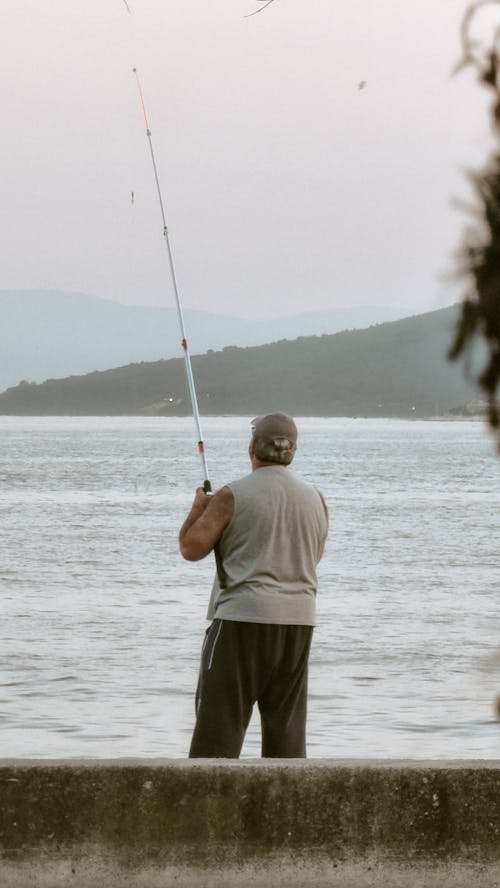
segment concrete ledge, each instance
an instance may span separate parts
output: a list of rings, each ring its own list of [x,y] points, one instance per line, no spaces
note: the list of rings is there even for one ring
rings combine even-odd
[[[127,760],[105,761],[0,760],[0,886],[41,888],[107,886],[207,886],[318,886],[414,886],[500,886],[500,762],[309,761]]]

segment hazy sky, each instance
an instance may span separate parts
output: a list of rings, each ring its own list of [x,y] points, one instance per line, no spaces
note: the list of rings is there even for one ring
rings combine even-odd
[[[259,15],[244,17],[263,5],[251,0],[128,0],[130,14],[124,0],[17,0],[6,7],[2,20],[2,189],[0,289],[42,288],[74,290],[128,303],[172,305],[172,293],[149,149],[132,68],[138,66],[147,105],[182,301],[185,307],[257,317],[362,303],[395,304],[417,311],[441,307],[460,297],[463,285],[445,280],[468,217],[452,201],[472,196],[464,172],[482,163],[492,146],[485,96],[470,71],[450,76],[460,54],[459,28],[468,0],[276,0]]]

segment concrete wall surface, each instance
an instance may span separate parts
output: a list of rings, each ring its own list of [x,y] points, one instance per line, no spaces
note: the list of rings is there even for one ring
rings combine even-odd
[[[281,888],[371,888],[375,886],[394,888],[500,887],[500,761],[441,762],[298,760],[124,760],[98,761],[0,760],[0,888],[115,888],[122,888],[237,888],[241,886]]]

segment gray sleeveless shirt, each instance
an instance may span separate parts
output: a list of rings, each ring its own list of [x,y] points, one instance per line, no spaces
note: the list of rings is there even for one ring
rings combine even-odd
[[[294,625],[315,625],[316,566],[321,557],[328,530],[328,514],[323,498],[314,487],[293,475],[290,469],[283,466],[273,465],[258,468],[249,475],[228,485],[234,496],[234,513],[219,542],[218,549],[223,568],[222,582],[216,576],[207,617],[238,621]]]

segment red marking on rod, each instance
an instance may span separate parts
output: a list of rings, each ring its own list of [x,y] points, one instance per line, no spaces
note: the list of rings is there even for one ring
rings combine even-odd
[[[184,337],[184,339],[182,339],[182,347],[184,351],[187,351],[188,347],[187,341]]]
[[[199,441],[198,444],[198,449],[200,454],[203,454],[204,452],[204,443],[203,441]]]

